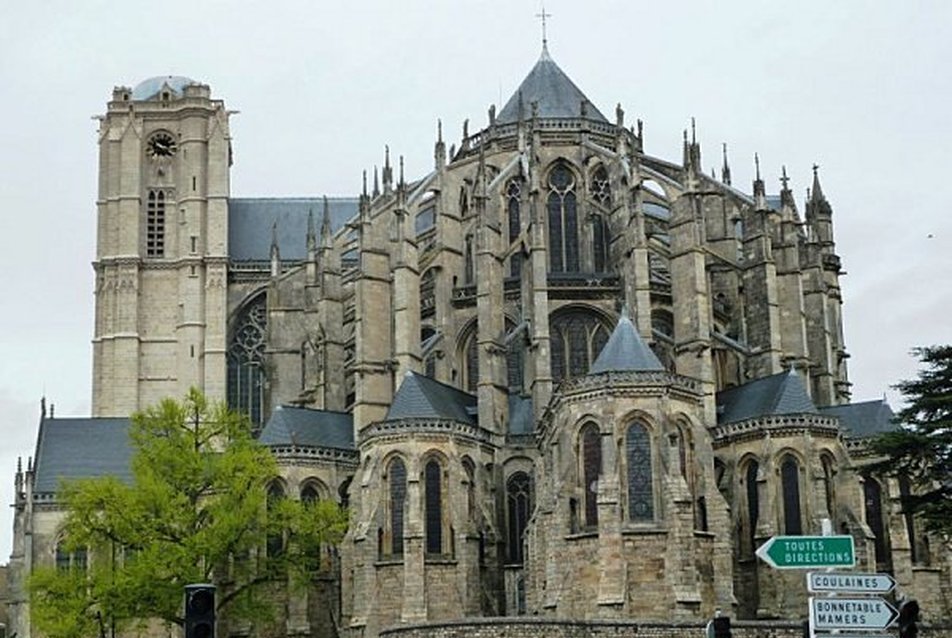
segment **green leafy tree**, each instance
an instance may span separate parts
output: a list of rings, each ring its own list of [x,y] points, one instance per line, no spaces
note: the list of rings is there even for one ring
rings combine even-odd
[[[271,453],[252,438],[249,420],[219,403],[211,403],[194,388],[182,402],[169,399],[132,416],[130,435],[133,449],[131,485],[111,476],[65,483],[59,493],[67,513],[64,525],[66,550],[88,548],[90,557],[87,569],[36,568],[29,581],[34,626],[52,638],[99,635],[104,627],[139,625],[156,620],[182,625],[183,585],[208,581],[217,585],[216,606],[234,619],[270,619],[268,595],[276,581],[304,585],[319,567],[321,545],[339,543],[346,528],[346,512],[330,501],[306,502],[290,499],[268,499],[268,485],[279,473]]]
[[[910,480],[911,494],[904,499],[903,508],[920,515],[929,530],[952,534],[952,346],[919,347],[913,351],[923,364],[916,379],[902,381],[894,387],[901,391],[908,403],[896,416],[902,427],[879,437],[871,443],[874,450],[886,458],[876,465],[874,470]]]

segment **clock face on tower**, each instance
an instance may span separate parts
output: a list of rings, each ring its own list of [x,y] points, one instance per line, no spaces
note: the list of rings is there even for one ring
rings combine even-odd
[[[147,143],[147,152],[152,158],[169,157],[173,156],[177,149],[176,141],[170,133],[161,132],[154,135]]]

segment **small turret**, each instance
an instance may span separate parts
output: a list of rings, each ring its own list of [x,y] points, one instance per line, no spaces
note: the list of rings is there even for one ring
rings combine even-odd
[[[683,165],[685,169],[689,174],[698,175],[702,173],[700,146],[697,141],[696,136],[696,127],[695,120],[692,116],[691,121],[691,137],[689,142],[687,132],[688,131],[684,130],[683,155]]]

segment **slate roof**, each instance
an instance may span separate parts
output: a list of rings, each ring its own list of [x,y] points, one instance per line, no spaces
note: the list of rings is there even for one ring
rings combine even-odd
[[[293,446],[302,447],[318,447],[355,450],[352,414],[287,406],[278,406],[272,414],[258,438],[261,444],[271,447]]]
[[[895,415],[889,405],[884,399],[819,408],[822,415],[837,417],[848,438],[863,438],[875,436],[882,433],[895,430],[899,428],[898,424],[893,421]]]
[[[228,225],[229,257],[235,261],[269,261],[272,236],[272,228],[276,225],[278,245],[282,261],[297,261],[305,259],[307,254],[306,245],[309,212],[313,212],[316,230],[319,234],[323,217],[323,197],[300,197],[296,198],[230,198],[228,204]],[[358,198],[338,197],[329,197],[328,202],[332,231],[337,231],[358,213]]]
[[[661,371],[665,369],[655,354],[644,342],[627,314],[623,314],[604,347],[590,368],[589,374],[597,374],[612,371],[616,372],[639,371]]]
[[[587,119],[603,122],[608,121],[551,58],[545,45],[538,61],[496,117],[496,122],[500,124],[516,123],[519,119],[519,102],[521,93],[523,106],[523,114],[526,119],[532,116],[531,106],[533,102],[538,102],[538,117],[543,118],[580,118],[580,105],[583,100],[588,102]]]
[[[400,386],[386,415],[386,420],[395,420],[411,418],[431,418],[450,419],[472,424],[476,424],[476,396],[418,374],[409,371]]]
[[[716,401],[719,424],[731,423],[758,417],[791,414],[820,414],[807,393],[802,381],[795,372],[789,371],[758,379],[743,385],[725,390],[716,394]]]
[[[126,482],[131,482],[131,448],[128,431],[130,422],[128,418],[44,418],[40,424],[35,460],[34,492],[52,494],[58,490],[62,481],[110,476],[115,476]]]

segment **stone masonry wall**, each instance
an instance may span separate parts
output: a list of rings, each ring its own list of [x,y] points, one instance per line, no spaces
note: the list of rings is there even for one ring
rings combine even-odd
[[[384,630],[379,634],[380,638],[625,638],[636,636],[640,638],[704,638],[706,622],[662,623],[650,622],[549,620],[534,618],[486,618],[482,619],[467,619],[455,622],[410,625]],[[800,622],[766,621],[734,621],[731,628],[732,638],[803,638],[803,628]],[[920,638],[952,638],[952,624],[926,626],[920,625]]]

